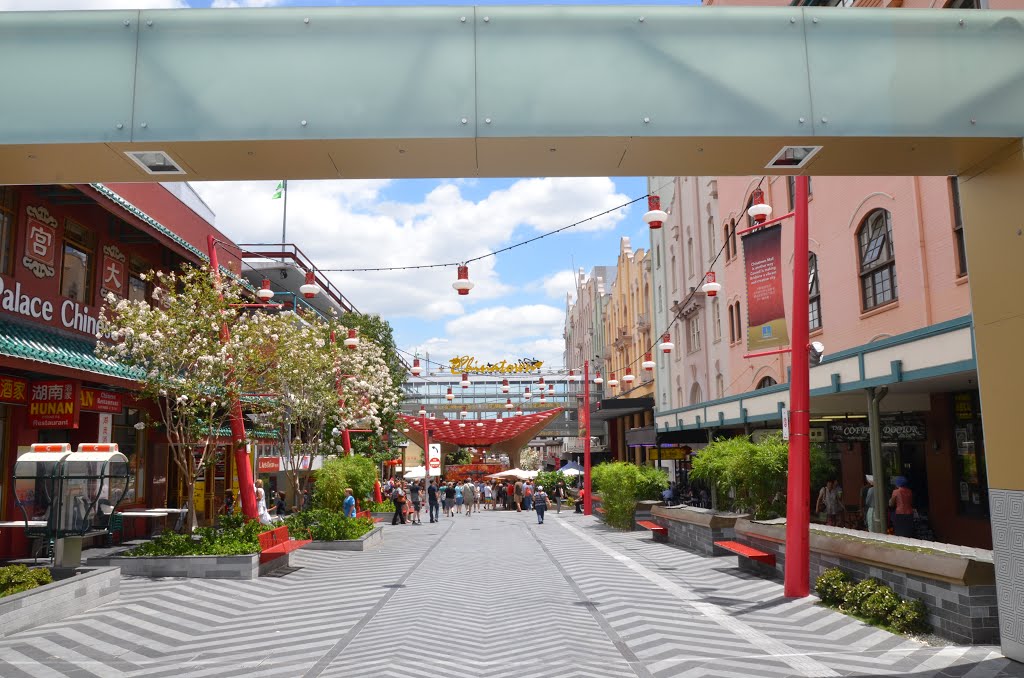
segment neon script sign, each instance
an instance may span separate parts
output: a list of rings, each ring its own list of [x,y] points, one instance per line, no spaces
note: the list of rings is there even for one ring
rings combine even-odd
[[[476,358],[469,356],[463,356],[450,359],[450,369],[452,374],[470,373],[479,374],[522,374],[537,371],[542,367],[543,361],[533,359],[523,358],[513,362],[503,360],[499,362],[483,364],[476,362]]]

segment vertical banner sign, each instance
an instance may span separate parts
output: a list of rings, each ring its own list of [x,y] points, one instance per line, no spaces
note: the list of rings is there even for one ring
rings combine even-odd
[[[32,428],[48,428],[77,429],[79,425],[80,403],[79,382],[70,380],[58,381],[32,382],[30,394],[28,426]]]
[[[788,346],[789,340],[786,325],[781,260],[781,226],[774,226],[751,233],[743,238],[747,288],[747,309],[748,317],[747,346],[750,352]]]
[[[429,445],[428,458],[428,476],[440,476],[441,468],[441,444],[432,443]]]
[[[782,425],[782,439],[788,441],[790,437],[790,424],[789,413],[788,408],[783,408],[782,413],[781,421]]]
[[[108,413],[102,413],[98,415],[99,422],[97,442],[102,443],[108,443],[112,442],[112,425],[113,415]]]

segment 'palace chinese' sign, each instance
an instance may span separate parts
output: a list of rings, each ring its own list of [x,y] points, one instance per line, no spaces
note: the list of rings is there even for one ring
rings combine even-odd
[[[49,381],[32,383],[30,391],[29,414],[28,426],[34,428],[79,428],[80,403],[79,382],[65,379],[64,381]]]
[[[2,375],[0,375],[0,402],[23,405],[28,404],[29,382],[21,378]]]
[[[477,363],[475,358],[470,356],[462,356],[450,359],[450,369],[452,374],[472,373],[477,374],[519,374],[537,371],[542,367],[543,362],[535,359],[528,359],[524,358],[514,362],[510,362],[503,360],[499,362],[483,364]]]

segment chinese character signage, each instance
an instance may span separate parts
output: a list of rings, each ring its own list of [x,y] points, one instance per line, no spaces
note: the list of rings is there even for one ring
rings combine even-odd
[[[752,233],[743,238],[743,243],[746,271],[748,328],[747,333],[747,346],[750,351],[766,350],[789,345],[789,340],[786,325],[781,260],[781,226],[773,226]]]
[[[125,265],[126,257],[116,246],[108,245],[103,248],[102,268],[100,272],[101,284],[104,293],[112,293],[116,296],[122,297],[126,296],[126,274]]]
[[[25,247],[22,264],[38,278],[53,278],[56,272],[54,264],[57,246],[56,237],[58,222],[44,206],[30,206],[25,209],[28,215]]]
[[[483,364],[476,362],[476,358],[469,356],[461,356],[450,359],[450,369],[452,374],[472,373],[477,374],[520,374],[539,371],[544,362],[534,359],[523,358],[513,362],[503,360],[499,362]]]
[[[0,375],[0,402],[14,404],[26,405],[29,401],[28,397],[29,391],[29,381],[20,378],[2,375]]]
[[[123,409],[123,398],[122,394],[113,392],[89,388],[81,388],[81,411],[86,411],[117,414],[121,413]]]
[[[70,380],[56,381],[32,382],[30,390],[29,415],[28,426],[34,428],[57,428],[62,429],[79,428],[80,403],[79,382]]]

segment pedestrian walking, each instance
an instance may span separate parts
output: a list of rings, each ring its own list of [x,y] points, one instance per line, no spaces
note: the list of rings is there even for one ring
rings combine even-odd
[[[489,482],[483,486],[484,503],[484,507],[491,506],[493,498],[493,491],[492,484]]]
[[[427,488],[428,504],[429,519],[431,523],[438,522],[440,513],[439,491],[436,480],[432,480]]]
[[[343,515],[347,518],[357,518],[356,502],[354,497],[352,488],[345,488],[344,490],[345,498],[343,502]]]
[[[422,489],[419,481],[414,481],[409,488],[409,498],[412,505],[412,509],[409,515],[412,524],[421,524],[420,516],[421,502],[421,491]]]
[[[455,495],[456,513],[462,514],[463,506],[465,499],[463,492],[463,485],[460,483],[456,483],[454,487],[455,491]]]
[[[530,511],[532,507],[533,484],[529,481],[527,481],[524,486],[523,493],[523,508],[528,511]]]
[[[548,495],[544,490],[543,486],[538,486],[536,492],[532,495],[533,502],[533,506],[537,514],[538,524],[543,524],[545,513],[548,507]]]
[[[560,513],[562,504],[567,499],[568,493],[564,481],[559,480],[553,492],[557,509],[557,513]]]
[[[876,489],[875,490],[873,475],[867,474],[865,478],[867,484],[863,492],[862,506],[864,511],[866,528],[870,532],[875,532],[874,519],[874,501]]]
[[[255,481],[255,490],[257,505],[257,517],[261,524],[268,525],[272,524],[274,521],[269,512],[267,506],[265,493],[262,478]]]
[[[907,537],[914,537],[913,510],[913,494],[908,485],[907,479],[903,476],[898,476],[893,480],[896,486],[889,500],[889,506],[894,508],[893,530],[896,536]]]
[[[517,512],[522,512],[522,507],[524,496],[523,494],[524,488],[522,481],[517,481],[514,486],[514,502]]]
[[[825,514],[826,525],[835,526],[839,525],[839,518],[843,511],[842,498],[842,489],[834,478],[830,478],[825,485],[820,490],[817,501],[816,510],[819,514]]]
[[[466,515],[468,518],[471,514],[475,505],[476,495],[476,489],[471,480],[467,480],[463,487],[463,495],[466,511]]]
[[[455,503],[456,495],[453,482],[450,480],[445,488],[445,515],[452,518],[454,514],[453,510]]]
[[[402,524],[406,524],[405,506],[406,500],[406,494],[400,484],[395,484],[391,494],[391,498],[395,506],[395,512],[392,521],[392,525]]]

